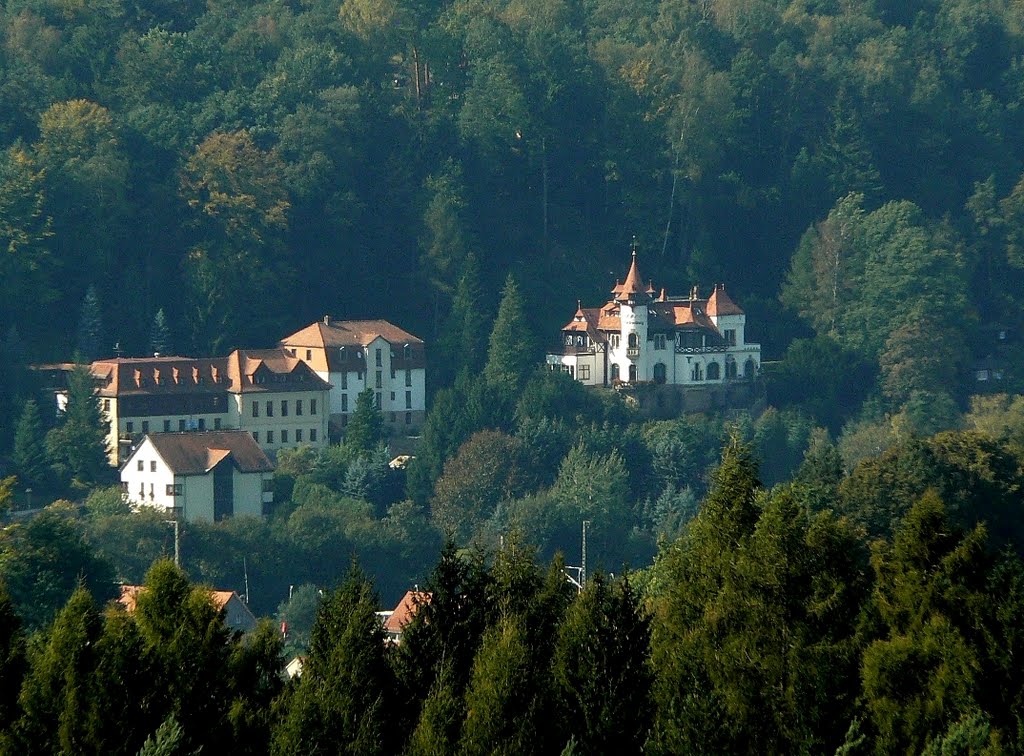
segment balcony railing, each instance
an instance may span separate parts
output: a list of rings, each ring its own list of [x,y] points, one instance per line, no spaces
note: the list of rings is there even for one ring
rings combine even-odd
[[[628,358],[635,358],[639,357],[640,350],[639,347],[627,347],[626,353]]]

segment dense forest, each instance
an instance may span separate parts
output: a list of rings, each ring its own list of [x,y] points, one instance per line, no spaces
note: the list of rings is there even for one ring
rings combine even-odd
[[[1019,753],[1024,747],[1024,693],[1020,625],[1024,604],[1024,563],[1007,544],[1020,545],[1021,435],[1002,440],[971,430],[910,442],[843,475],[835,449],[809,454],[792,482],[765,488],[750,446],[736,439],[727,442],[700,510],[677,539],[663,542],[652,567],[624,575],[590,574],[581,591],[567,581],[560,558],[543,567],[533,550],[512,536],[497,550],[444,548],[422,587],[426,592],[397,645],[385,641],[372,582],[353,564],[333,589],[296,591],[280,615],[292,625],[286,642],[300,645],[306,657],[301,675],[286,682],[281,634],[270,621],[244,636],[228,630],[207,594],[166,559],[151,566],[133,612],[105,602],[115,590],[110,564],[91,549],[71,512],[52,508],[27,525],[18,569],[4,559],[12,592],[0,591],[0,746],[5,753],[145,754],[230,753],[666,753]],[[56,594],[39,592],[25,622],[19,619],[18,579],[44,574],[47,566],[71,595],[40,631],[36,608]],[[75,562],[77,588],[57,546]]]
[[[1019,646],[1024,603],[1024,352],[1024,6],[1005,0],[636,0],[281,0],[0,0],[0,508],[50,505],[0,529],[0,752],[25,753],[640,752],[995,753],[1024,751],[1024,673]],[[326,313],[345,318],[385,317],[427,340],[430,403],[422,435],[408,468],[392,468],[379,411],[363,400],[341,445],[279,453],[270,516],[181,525],[181,570],[160,559],[173,553],[173,531],[159,513],[129,512],[103,450],[102,418],[85,368],[70,373],[67,410],[57,419],[32,363],[156,352],[201,355],[267,345]],[[578,299],[603,302],[635,238],[644,271],[674,293],[723,281],[747,313],[747,337],[764,345],[767,410],[649,420],[618,392],[594,392],[535,365]],[[198,584],[240,591],[267,624],[245,638],[231,635]],[[376,614],[415,585],[432,592],[398,646],[386,644]],[[578,563],[585,520],[591,578],[578,595],[562,569]],[[121,581],[150,586],[132,615],[109,604]],[[284,683],[282,661],[306,654],[303,677]]]

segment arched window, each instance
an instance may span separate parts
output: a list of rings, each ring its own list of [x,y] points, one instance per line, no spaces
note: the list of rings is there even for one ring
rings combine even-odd
[[[631,383],[637,381],[637,366],[634,364],[629,364],[629,380]]]
[[[726,362],[725,373],[727,379],[731,379],[736,378],[737,374],[737,366],[735,362],[732,358],[727,358]]]
[[[707,369],[707,378],[710,382],[710,380],[720,380],[720,367],[719,362],[713,361],[708,364]]]
[[[703,381],[703,371],[701,363],[695,362],[693,365],[691,372],[691,379],[694,381]]]
[[[611,380],[614,381],[620,379],[620,365],[614,362],[611,366]]]
[[[655,383],[660,384],[664,384],[666,381],[667,372],[665,363],[658,362],[654,365],[653,372],[653,378]]]
[[[628,336],[628,348],[638,348],[638,337],[636,333],[629,333]]]
[[[744,377],[748,379],[753,379],[755,372],[755,366],[754,362],[752,358],[748,358],[745,362],[744,367]]]

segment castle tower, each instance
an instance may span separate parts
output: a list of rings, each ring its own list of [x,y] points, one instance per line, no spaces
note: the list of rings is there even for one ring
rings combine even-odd
[[[648,325],[648,306],[651,301],[654,290],[650,284],[644,285],[638,269],[636,251],[634,247],[629,271],[624,282],[615,286],[611,292],[619,306],[620,318],[620,341],[617,349],[611,351],[610,362],[619,366],[619,379],[626,381],[649,380],[648,351],[647,347]]]

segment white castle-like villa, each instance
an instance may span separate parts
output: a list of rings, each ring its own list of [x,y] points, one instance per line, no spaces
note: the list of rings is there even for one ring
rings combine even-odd
[[[550,370],[564,370],[584,385],[625,388],[647,384],[695,388],[751,383],[760,371],[761,345],[745,342],[745,313],[727,294],[724,285],[718,284],[707,298],[701,297],[695,286],[686,297],[668,296],[663,288],[658,294],[652,282],[643,283],[634,249],[627,277],[612,289],[612,299],[599,308],[583,308],[579,302],[575,315],[561,330],[561,348],[545,357]]]

